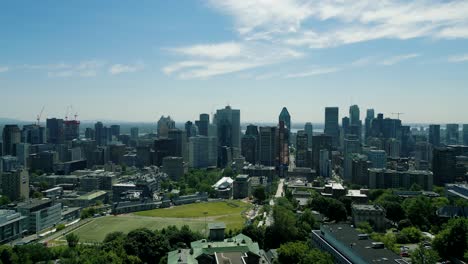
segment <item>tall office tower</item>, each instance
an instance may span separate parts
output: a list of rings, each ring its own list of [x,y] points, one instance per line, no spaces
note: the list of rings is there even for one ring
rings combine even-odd
[[[284,122],[280,120],[278,127],[276,135],[277,139],[276,140],[278,148],[277,151],[277,160],[279,161],[280,171],[280,176],[283,176],[283,172],[288,169],[289,163],[289,131]]]
[[[429,135],[428,139],[429,143],[433,145],[434,146],[440,146],[440,125],[439,125],[431,124],[433,125],[429,125]]]
[[[155,165],[160,166],[162,165],[162,161],[164,157],[172,156],[176,156],[175,153],[175,149],[176,149],[175,145],[175,141],[176,140],[165,137],[163,138],[157,138],[154,142],[153,148],[154,150],[154,160]]]
[[[459,125],[457,124],[447,124],[446,127],[446,144],[449,145],[458,145],[459,143]]]
[[[296,150],[295,163],[296,167],[306,167],[307,165],[307,160],[308,140],[308,135],[304,130],[300,130],[297,132],[296,139]]]
[[[392,138],[391,138],[387,140],[385,144],[385,150],[388,156],[391,157],[396,158],[401,156],[401,143],[398,139]]]
[[[251,124],[247,126],[247,128],[245,134],[246,135],[242,137],[241,148],[241,154],[245,157],[246,161],[252,164],[256,164],[258,162],[259,156],[259,136],[258,127],[254,125]]]
[[[195,168],[203,168],[215,166],[217,165],[217,143],[216,138],[212,137],[200,136],[196,136],[189,139],[189,163],[190,167]]]
[[[387,156],[386,152],[383,150],[377,150],[374,149],[370,150],[365,153],[368,157],[369,162],[371,163],[369,167],[372,168],[384,169],[386,168]]]
[[[402,128],[401,120],[397,119],[384,118],[382,124],[382,128],[381,132],[382,132],[384,138],[388,139],[389,138],[393,138],[400,139],[401,137],[401,126]]]
[[[18,143],[16,146],[16,156],[19,164],[25,168],[28,168],[28,161],[30,144],[28,143]]]
[[[463,124],[463,145],[468,146],[468,124]]]
[[[313,167],[316,171],[318,175],[321,175],[320,168],[320,161],[319,163],[320,155],[320,151],[323,150],[327,150],[329,155],[331,155],[327,158],[331,159],[332,147],[332,137],[326,134],[323,134],[319,135],[313,136],[313,139],[314,145],[312,149],[312,155]]]
[[[401,145],[401,151],[400,156],[403,157],[409,157],[414,150],[415,146],[415,138],[412,133],[411,130],[410,126],[401,126],[401,141],[400,139]]]
[[[132,127],[130,130],[130,136],[132,140],[137,140],[139,136],[139,128],[137,127]]]
[[[120,136],[120,129],[121,129],[120,125],[111,125],[110,128],[111,135],[117,138],[118,137]]]
[[[64,141],[64,130],[63,119],[51,118],[53,119],[48,119],[46,120],[47,134],[47,141],[48,143],[57,144],[62,144]]]
[[[447,183],[452,183],[455,181],[456,169],[456,165],[457,161],[456,158],[457,154],[454,148],[448,147],[435,147],[433,150],[432,168],[434,175],[434,184],[438,186],[443,186]]]
[[[343,135],[342,135],[344,139],[346,136],[346,135],[350,134],[350,118],[348,117],[343,117],[342,120],[342,131]]]
[[[186,130],[187,139],[189,139],[189,138],[197,135],[196,133],[197,129],[195,127],[194,123],[190,121],[188,121],[184,124],[185,132]]]
[[[349,111],[350,120],[350,124],[356,124],[354,125],[360,124],[361,120],[360,119],[360,110],[358,106],[359,105],[351,105]]]
[[[22,137],[21,141],[27,143],[35,145],[38,144],[45,144],[46,142],[46,128],[35,124],[30,124],[32,125],[24,125],[22,131]]]
[[[21,131],[17,125],[5,125],[3,129],[2,140],[3,138],[3,155],[9,155],[16,156],[16,150],[15,152],[16,144],[17,144],[21,142]]]
[[[198,127],[198,131],[199,135],[206,136],[208,136],[208,128],[210,120],[209,115],[210,114],[203,113],[199,115],[199,120],[195,121],[196,126]]]
[[[327,149],[321,149],[319,153],[319,166],[320,176],[325,177],[331,177],[332,175],[331,168],[332,170],[330,157],[331,155]]]
[[[79,131],[80,121],[74,120],[66,120],[63,122],[64,128],[64,140],[69,141],[79,138]]]
[[[85,138],[88,139],[94,140],[95,138],[95,130],[92,128],[86,128],[85,131]]]
[[[25,200],[29,199],[29,172],[25,169],[19,169],[8,172],[1,173],[2,187],[2,194],[8,197],[12,201],[16,201],[21,199],[25,199]]]
[[[338,121],[339,109],[338,107],[326,107],[325,110],[325,124],[324,133],[327,135],[331,136],[332,140],[332,146],[334,147],[338,147],[339,145],[339,125]],[[318,157],[318,153],[317,151],[317,155]]]
[[[367,141],[367,138],[371,136],[371,125],[372,121],[375,117],[375,113],[374,109],[367,109],[366,113],[365,124],[365,138]]]
[[[260,164],[267,166],[277,166],[275,161],[276,157],[276,151],[277,147],[276,140],[276,127],[259,127],[259,143],[260,147],[259,160]]]
[[[94,126],[95,135],[94,137],[98,146],[102,146],[107,144],[107,133],[102,122],[96,122]]]
[[[174,145],[175,149],[174,152],[174,156],[181,157],[185,160],[183,161],[188,161],[187,150],[187,143],[186,132],[182,130],[178,129],[170,129],[168,133],[168,138],[174,140]]]
[[[224,109],[220,109],[216,111],[215,122],[217,129],[218,146],[224,146],[233,148],[240,149],[240,138],[241,134],[240,125],[240,110],[236,109],[232,109],[230,106],[226,106]]]
[[[371,134],[370,136],[375,138],[379,138],[383,137],[383,131],[382,133],[383,125],[384,115],[381,113],[379,113],[376,118],[371,121]]]
[[[289,142],[291,127],[291,117],[286,107],[285,108],[284,106],[279,115],[278,121],[279,123],[283,122],[285,127],[286,128],[288,132],[287,131],[288,137],[288,144],[291,142]]]
[[[164,117],[165,116],[161,116],[161,117],[157,123],[157,131],[158,137],[162,138],[163,137],[167,138],[168,137],[168,133],[170,129],[174,129],[175,127],[175,123],[171,118],[170,116]]]
[[[313,140],[312,142],[313,134],[313,127],[312,123],[308,122],[306,124],[305,122],[304,130],[307,135],[308,139],[308,148],[312,148]]]
[[[343,154],[344,158],[343,165],[343,169],[344,173],[343,177],[345,181],[351,182],[352,180],[352,155],[356,153],[361,153],[361,147],[359,139],[357,135],[350,135],[344,139],[344,149]]]
[[[256,164],[257,162],[258,153],[257,148],[258,150],[257,143],[257,138],[254,136],[248,135],[244,135],[241,140],[241,154],[245,159],[248,162],[252,164]]]

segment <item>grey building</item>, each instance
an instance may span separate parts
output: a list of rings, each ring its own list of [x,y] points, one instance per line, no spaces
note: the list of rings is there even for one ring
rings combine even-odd
[[[428,139],[429,143],[433,145],[434,146],[440,146],[440,125],[439,125],[431,124],[433,125],[429,125],[429,135]]]
[[[352,204],[352,214],[353,222],[354,226],[358,226],[359,223],[363,222],[367,222],[371,224],[375,230],[385,230],[386,225],[385,221],[386,213],[385,209],[379,205],[357,204]]]
[[[250,196],[251,194],[251,183],[250,178],[249,176],[244,174],[239,174],[235,179],[233,183],[233,198],[236,199],[242,199]]]
[[[224,109],[220,109],[216,111],[215,119],[215,123],[217,127],[218,146],[225,146],[240,149],[241,142],[240,138],[241,134],[240,123],[240,110],[236,109],[232,109],[230,106],[226,106]]]
[[[457,124],[447,124],[446,127],[446,145],[458,145],[459,143],[459,125]]]
[[[2,191],[3,195],[7,196],[11,201],[16,201],[22,199],[29,199],[29,172],[24,169],[18,169],[13,171],[0,173],[1,175],[1,181]]]
[[[16,145],[21,142],[21,131],[17,125],[5,125],[3,129],[2,137],[3,141],[3,155],[11,155],[16,156]]]
[[[326,107],[325,110],[325,124],[324,133],[327,135],[331,136],[332,140],[332,143],[333,147],[337,147],[339,144],[339,138],[340,130],[338,120],[339,112],[339,108],[337,107]]]
[[[13,210],[0,210],[0,243],[5,243],[12,240],[16,239],[22,236],[23,232],[26,231],[22,228],[26,225],[26,217],[17,212]]]
[[[27,228],[28,233],[37,233],[44,229],[52,227],[59,223],[61,219],[61,215],[62,207],[61,203],[55,203],[51,200],[44,200],[32,199],[34,200],[29,200],[23,203],[18,204],[17,209],[19,213],[23,216],[27,217]]]
[[[163,160],[162,167],[162,171],[168,175],[172,180],[177,181],[183,177],[185,172],[185,167],[183,159],[180,157],[164,157]]]

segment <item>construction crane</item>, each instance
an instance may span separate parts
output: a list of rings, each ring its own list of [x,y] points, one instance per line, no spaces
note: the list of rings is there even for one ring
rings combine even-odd
[[[401,115],[405,114],[401,112],[395,112],[397,113],[392,113],[392,115],[397,115],[397,119],[400,119],[400,115]]]
[[[43,112],[45,108],[45,106],[43,106],[40,112],[37,116],[36,118],[37,122],[36,125],[38,125],[39,127],[41,117],[42,117]]]

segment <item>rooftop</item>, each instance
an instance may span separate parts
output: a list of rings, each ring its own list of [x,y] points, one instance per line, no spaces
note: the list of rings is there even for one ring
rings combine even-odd
[[[106,194],[106,192],[104,191],[95,191],[93,192],[87,193],[78,197],[77,199],[84,200],[92,200],[97,198],[101,196]]]

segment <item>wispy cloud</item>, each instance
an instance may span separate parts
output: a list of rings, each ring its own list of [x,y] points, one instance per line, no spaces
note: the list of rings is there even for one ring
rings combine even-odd
[[[448,59],[448,61],[453,63],[468,62],[468,54],[460,54],[462,55],[458,55],[450,56]]]
[[[170,49],[178,55],[183,57],[179,61],[166,66],[161,70],[168,75],[174,75],[179,78],[184,79],[204,79],[215,76],[242,71],[255,68],[274,64],[288,60],[299,58],[303,56],[303,54],[292,49],[281,47],[275,47],[271,45],[264,45],[256,43],[219,43],[215,44],[199,44],[191,46]]]
[[[124,73],[130,73],[140,71],[144,69],[144,64],[141,62],[134,64],[114,64],[110,66],[109,70],[108,70],[111,75],[116,75]]]
[[[3,73],[9,71],[9,67],[7,66],[0,66],[0,73]]]
[[[384,60],[380,63],[383,65],[388,66],[394,65],[403,61],[419,57],[421,55],[419,54],[414,53],[412,54],[408,54],[395,56]]]
[[[284,77],[287,78],[299,78],[308,77],[326,74],[334,73],[340,71],[340,68],[317,68],[308,71],[295,73],[288,74]]]
[[[420,37],[426,37],[446,39],[451,38],[468,38],[468,1],[423,0],[417,1],[390,0],[382,1],[369,0],[353,1],[331,0],[318,1],[310,0],[284,0],[280,1],[270,0],[226,0],[222,1],[210,0],[211,5],[234,18],[236,30],[243,39],[258,39],[274,41],[296,46],[306,46],[314,48],[323,48],[379,39],[408,39]]]

